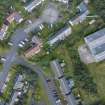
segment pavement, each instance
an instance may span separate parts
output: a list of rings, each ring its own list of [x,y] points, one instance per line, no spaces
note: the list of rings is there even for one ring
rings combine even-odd
[[[27,34],[22,30],[24,29],[19,29],[14,32],[16,33],[14,33],[12,38],[11,39],[12,44],[13,42],[13,47],[11,47],[10,51],[6,54],[5,59],[6,57],[6,60],[3,64],[3,69],[0,74],[0,91],[1,91],[4,84],[8,75],[8,73],[10,69],[11,65],[13,62],[17,54],[18,46],[18,45],[20,42],[22,40],[28,36],[28,34]]]
[[[48,84],[46,80],[46,78],[43,73],[42,71],[43,71],[39,66],[35,65],[33,65],[26,60],[25,58],[17,57],[17,60],[16,58],[15,63],[20,64],[27,67],[31,69],[36,73],[38,74],[42,82],[44,89],[48,96],[49,101],[51,104],[52,105],[58,105],[56,103],[56,99],[54,98],[52,93],[49,88]]]
[[[5,57],[6,59],[6,60],[3,64],[3,69],[0,74],[0,91],[1,91],[4,84],[5,84],[6,80],[7,77],[11,66],[14,62],[15,60],[17,64],[20,64],[30,68],[39,75],[40,79],[41,78],[44,89],[48,96],[49,102],[50,100],[51,105],[56,105],[56,101],[49,89],[46,79],[44,76],[43,72],[42,72],[43,70],[39,67],[37,65],[33,65],[27,62],[28,61],[23,58],[17,57],[17,52],[19,48],[18,45],[20,42],[21,41],[28,37],[28,33],[31,31],[32,31],[38,27],[38,26],[44,22],[50,23],[54,23],[58,18],[58,12],[54,12],[56,11],[54,10],[51,8],[52,9],[48,9],[50,10],[49,12],[47,8],[44,12],[43,16],[36,20],[25,29],[17,29],[12,36],[10,40],[13,44],[13,45],[10,50]],[[52,13],[54,14],[50,14],[52,10],[54,11]],[[71,97],[70,100],[72,99]],[[70,104],[73,105],[75,104]],[[45,17],[46,16],[48,17]],[[45,20],[46,19],[48,20]]]
[[[87,47],[87,46],[88,45],[85,44],[81,45],[78,49],[78,50],[80,58],[83,63],[88,64],[95,62],[95,60],[91,53]]]

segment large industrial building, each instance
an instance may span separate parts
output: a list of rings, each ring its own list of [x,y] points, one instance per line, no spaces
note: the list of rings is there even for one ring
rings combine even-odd
[[[89,49],[92,54],[92,55],[96,61],[97,62],[101,61],[105,59],[105,28],[102,29],[84,38],[87,46],[88,46]]]

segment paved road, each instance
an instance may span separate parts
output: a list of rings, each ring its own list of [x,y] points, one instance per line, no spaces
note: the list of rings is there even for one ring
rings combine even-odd
[[[14,33],[11,38],[11,42],[12,42],[14,46],[13,47],[12,46],[10,50],[5,57],[6,58],[6,62],[4,62],[3,67],[3,69],[1,73],[0,74],[0,93],[5,82],[8,75],[8,73],[12,64],[16,58],[18,48],[18,44],[27,37],[28,37],[28,33],[39,26],[41,24],[46,21],[44,20],[48,18],[42,17],[40,18],[35,21],[30,25],[29,24],[28,28],[24,29],[17,29]],[[39,66],[29,64],[28,62],[23,59],[17,58],[17,63],[19,63],[29,67],[33,70],[38,73],[42,81],[44,88],[44,89],[48,95],[49,100],[51,104],[52,105],[56,105],[56,104],[55,100],[50,92],[49,87],[48,89],[48,85],[44,76],[42,72],[41,68],[37,67]],[[52,15],[48,17],[50,21],[51,19],[52,21],[52,17],[55,17],[55,11],[53,12],[54,16],[52,16]],[[49,23],[51,22],[49,21],[48,21]],[[55,23],[55,20],[54,21]]]
[[[42,22],[40,18],[38,20],[34,21],[34,23],[29,25],[28,28],[24,29],[20,28],[22,29],[17,29],[12,36],[10,40],[13,44],[13,45],[10,50],[5,57],[6,58],[6,62],[3,63],[3,69],[0,73],[0,93],[2,89],[4,84],[6,81],[8,74],[8,73],[10,69],[11,65],[16,57],[18,48],[19,48],[18,45],[20,42],[21,41],[28,37],[28,33],[39,26]]]
[[[12,39],[11,37],[11,41],[13,44],[13,48],[12,46],[9,52],[8,52],[6,56],[5,55],[6,60],[3,64],[3,69],[0,74],[0,91],[1,91],[4,84],[8,75],[8,73],[10,69],[11,65],[13,62],[17,54],[18,46],[19,42],[28,36],[28,34],[27,34],[22,30],[24,29],[19,29],[15,31],[15,34],[14,32]]]
[[[53,24],[58,18],[58,11],[54,8],[56,7],[50,8],[50,5],[49,8],[47,8],[44,10],[43,15],[38,18],[40,19],[35,20],[32,24],[28,25],[26,29],[20,29],[16,30],[12,36],[11,41],[12,43],[13,41],[14,46],[12,47],[11,48],[9,52],[7,53],[6,58],[6,62],[4,62],[3,67],[3,69],[1,73],[0,74],[0,93],[1,91],[3,86],[6,80],[10,67],[16,56],[18,48],[18,45],[20,41],[27,37],[29,32],[35,29],[41,24],[42,24],[42,23],[47,21],[47,23],[51,23],[52,17],[54,17]],[[52,12],[54,13],[50,15],[51,12]]]
[[[32,23],[28,25],[26,29],[23,30],[27,33],[28,33],[32,31],[38,27],[39,25],[43,23],[43,22],[42,18],[39,18],[37,19]]]
[[[49,102],[50,100],[51,105],[57,105],[56,102],[55,97],[54,99],[53,95],[50,90],[48,86],[48,84],[45,77],[44,76],[43,72],[41,71],[43,71],[39,66],[30,64],[28,61],[23,58],[17,57],[18,58],[14,61],[18,64],[20,64],[30,68],[35,72],[38,74],[42,81],[42,83],[44,87],[44,89],[48,96]]]

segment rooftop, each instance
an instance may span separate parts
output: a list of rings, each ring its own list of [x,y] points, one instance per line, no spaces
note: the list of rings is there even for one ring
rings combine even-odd
[[[29,12],[30,12],[37,6],[43,2],[41,1],[45,1],[43,0],[35,0],[31,2],[31,3],[24,7],[26,11],[27,10]]]
[[[83,2],[81,2],[77,7],[78,10],[79,8],[79,13],[73,18],[69,21],[72,26],[75,25],[76,25],[84,21],[89,13],[89,11],[86,4]]]
[[[49,36],[48,42],[51,46],[52,45],[57,42],[61,40],[62,40],[66,39],[64,38],[68,36],[72,33],[72,31],[71,27],[66,26],[60,30],[54,35],[50,37]]]
[[[105,28],[102,29],[84,38],[86,43],[90,50],[92,54],[96,59],[96,60],[100,60],[98,59],[102,60],[105,59]]]
[[[63,71],[59,63],[59,60],[57,58],[55,61],[54,59],[51,63],[51,67],[53,70],[57,79],[63,76]]]
[[[80,11],[82,13],[88,10],[87,5],[83,2],[81,2],[77,7]]]

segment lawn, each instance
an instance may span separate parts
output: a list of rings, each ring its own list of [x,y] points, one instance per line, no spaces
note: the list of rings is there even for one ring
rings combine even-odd
[[[95,81],[96,81],[97,85],[98,93],[99,97],[103,99],[104,101],[105,99],[105,61],[98,63],[89,64],[88,67],[92,75],[93,76]]]

